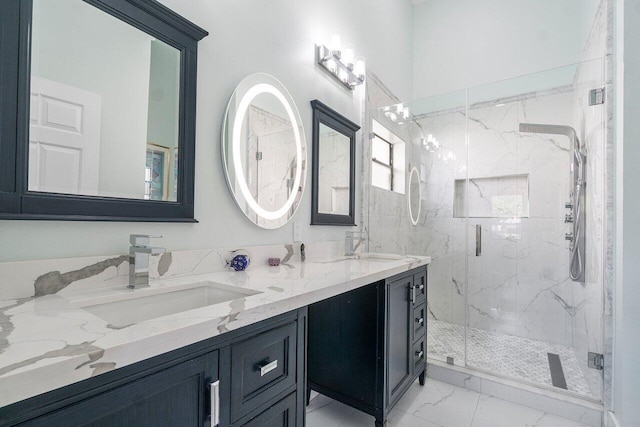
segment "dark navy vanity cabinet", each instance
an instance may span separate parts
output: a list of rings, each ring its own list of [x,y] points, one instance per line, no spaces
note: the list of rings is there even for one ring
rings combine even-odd
[[[304,426],[304,391],[306,308],[302,308],[145,361],[130,365],[0,409],[0,426],[103,426],[170,427],[231,426]]]
[[[424,384],[426,368],[426,266],[422,266],[315,303],[130,365],[121,367],[85,380],[0,408],[0,426],[99,426],[174,427],[305,426],[305,401],[312,389],[375,416],[377,426],[384,426],[390,411],[418,378]],[[109,356],[105,355],[100,363],[109,363]]]
[[[384,426],[389,413],[411,384],[418,378],[423,386],[425,379],[426,361],[426,265],[314,304],[308,307],[309,324],[308,341],[308,395],[313,390],[375,416],[377,426]]]

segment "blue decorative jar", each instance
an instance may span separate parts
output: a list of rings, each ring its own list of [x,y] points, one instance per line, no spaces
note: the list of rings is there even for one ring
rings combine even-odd
[[[250,258],[248,252],[241,250],[232,252],[238,254],[233,257],[228,263],[230,267],[237,271],[243,271],[249,266],[250,262]],[[238,252],[243,252],[239,254]]]

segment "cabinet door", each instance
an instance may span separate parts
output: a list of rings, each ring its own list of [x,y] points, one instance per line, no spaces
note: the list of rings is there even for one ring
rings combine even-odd
[[[394,405],[404,392],[408,383],[412,382],[413,366],[413,359],[412,355],[413,345],[413,326],[412,322],[413,312],[413,304],[411,295],[413,283],[413,276],[408,276],[387,283],[387,326],[386,330],[387,354],[387,407]]]
[[[37,418],[20,425],[29,426],[91,426],[118,427],[142,426],[201,427],[209,420],[208,384],[218,379],[218,352],[212,352],[162,370],[73,404],[65,408]]]

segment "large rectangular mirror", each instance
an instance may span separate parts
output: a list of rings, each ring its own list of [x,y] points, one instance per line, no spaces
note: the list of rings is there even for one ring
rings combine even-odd
[[[313,110],[313,128],[312,132],[313,146],[313,175],[312,214],[311,225],[344,225],[351,226],[355,225],[355,136],[360,127],[316,99],[311,102]]]
[[[0,202],[0,215],[54,219],[93,219],[193,221],[193,191],[195,134],[195,67],[197,43],[207,33],[153,0],[6,0],[0,7],[0,13],[14,13],[16,20],[11,26],[18,38],[0,37],[0,49],[17,56],[18,109],[16,114],[14,199],[20,199],[18,206]],[[1,112],[9,111],[8,100],[3,98]],[[10,124],[2,120],[0,129],[4,135]],[[13,75],[0,74],[5,85]]]

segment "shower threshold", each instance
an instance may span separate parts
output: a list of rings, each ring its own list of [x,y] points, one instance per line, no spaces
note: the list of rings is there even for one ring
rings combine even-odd
[[[602,398],[602,385],[601,372],[587,368],[586,352],[582,363],[576,355],[576,350],[571,347],[474,328],[469,328],[468,341],[467,368],[484,372],[501,377],[551,389],[595,402],[600,402]],[[428,359],[443,361],[453,357],[453,363],[458,366],[464,366],[464,326],[436,320],[429,320],[427,334]],[[566,382],[563,387],[553,387],[559,365],[551,366],[549,354],[556,355]]]

